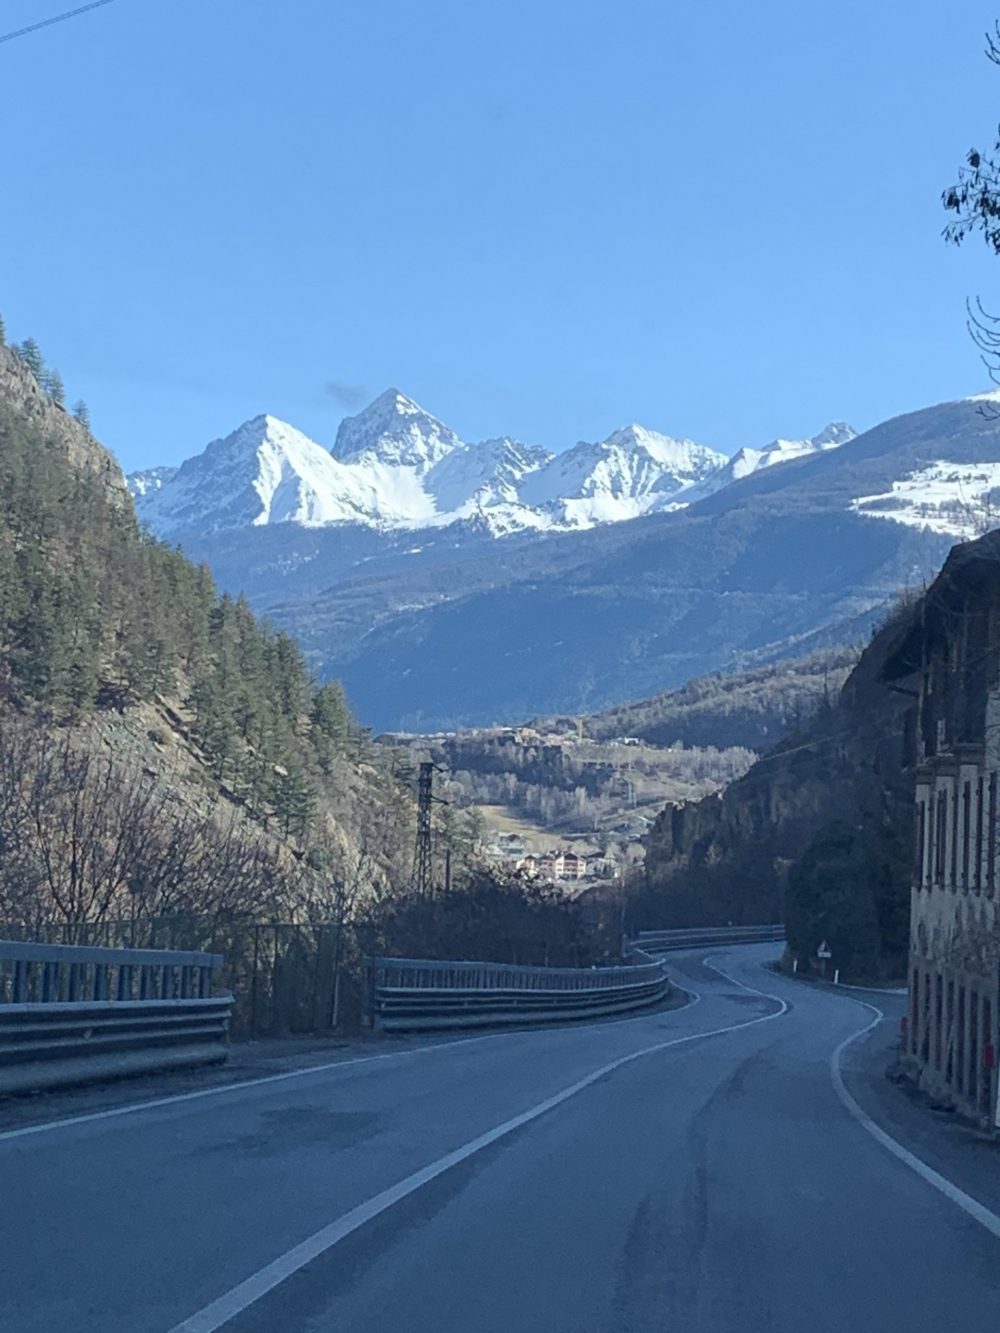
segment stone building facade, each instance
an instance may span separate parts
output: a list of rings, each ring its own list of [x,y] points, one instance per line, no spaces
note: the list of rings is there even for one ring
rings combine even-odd
[[[897,649],[886,662],[885,677],[897,689],[915,700],[906,717],[906,748],[915,778],[914,840],[909,965],[909,1010],[905,1036],[907,1055],[917,1068],[921,1086],[943,1102],[997,1124],[997,1053],[1000,1000],[1000,947],[998,829],[1000,818],[1000,534],[955,549],[913,614]]]

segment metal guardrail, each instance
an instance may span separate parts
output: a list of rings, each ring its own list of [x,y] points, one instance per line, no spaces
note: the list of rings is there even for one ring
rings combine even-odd
[[[656,931],[640,931],[631,942],[633,947],[655,954],[677,950],[707,946],[777,942],[785,940],[785,928],[783,924],[732,927],[697,927]]]
[[[670,982],[662,964],[652,959],[635,965],[591,969],[523,967],[492,963],[376,958],[369,963],[370,1009],[373,1025],[382,1032],[402,1032],[458,1027],[549,1022],[615,1013],[655,1003],[669,992]]]
[[[31,1091],[158,1070],[220,1062],[225,1060],[232,996],[212,996],[212,973],[224,962],[221,955],[192,951],[117,949],[0,941],[0,1093]]]

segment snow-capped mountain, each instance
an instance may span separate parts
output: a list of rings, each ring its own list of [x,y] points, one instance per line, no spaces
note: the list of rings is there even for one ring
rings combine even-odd
[[[190,529],[211,532],[286,522],[312,527],[347,523],[379,528],[433,527],[448,524],[500,506],[517,505],[517,486],[522,477],[549,461],[548,452],[506,438],[471,446],[397,390],[389,390],[360,414],[343,422],[332,454],[287,423],[268,415],[257,416],[184,463],[155,490],[148,482],[150,471],[129,478],[141,517],[163,536]],[[507,522],[507,528],[532,525]]]
[[[287,522],[310,528],[349,523],[375,529],[441,528],[458,522],[496,537],[511,533],[578,530],[680,507],[762,467],[842,443],[855,434],[848,426],[833,425],[812,441],[777,441],[761,450],[744,450],[732,460],[700,443],[666,436],[632,423],[597,443],[583,441],[559,455],[505,436],[471,445],[397,389],[390,388],[357,415],[343,420],[331,451],[271,415],[258,416],[176,468],[147,469],[128,478],[140,517],[162,536],[195,530],[204,533]]]
[[[547,450],[504,437],[485,441],[478,445],[461,447],[442,458],[427,474],[427,484],[442,511],[456,510],[471,499],[481,504],[518,503],[519,487],[524,478],[542,468],[553,458]]]
[[[689,504],[715,493],[724,487],[765,468],[838,447],[857,437],[857,432],[846,422],[829,423],[818,435],[810,439],[798,440],[777,439],[760,448],[743,447],[719,469],[712,473],[697,487],[692,489],[685,497]]]
[[[839,424],[808,440],[780,440],[724,460],[702,447],[632,427],[556,456],[506,438],[470,445],[395,390],[352,419],[342,434],[337,456],[272,418],[258,418],[188,463],[158,491],[138,501],[194,559],[210,565],[221,588],[242,593],[297,639],[317,673],[342,680],[362,719],[379,729],[434,730],[549,714],[577,715],[605,704],[646,695],[745,660],[763,662],[865,637],[901,587],[917,585],[936,570],[956,537],[996,524],[993,493],[1000,493],[1000,395],[941,403],[884,421],[858,437]],[[517,538],[497,549],[491,540],[507,532]]]
[[[390,387],[359,414],[342,420],[331,453],[335,459],[348,463],[411,467],[421,473],[425,472],[453,451],[465,447],[454,432],[396,389]]]
[[[523,503],[550,516],[554,527],[581,528],[635,517],[641,514],[678,506],[687,490],[719,470],[727,461],[725,456],[692,441],[675,439],[633,424],[618,430],[601,443],[580,442],[523,480],[519,497]]]
[[[159,466],[133,472],[127,478],[128,488],[134,499],[138,499],[159,489],[175,475],[178,469],[171,466]]]
[[[137,511],[159,535],[186,529],[215,531],[289,521],[307,526],[360,521],[381,499],[360,471],[335,461],[328,452],[289,425],[265,414],[246,422],[230,435],[210,443],[203,453],[184,462],[168,482],[137,500]]]

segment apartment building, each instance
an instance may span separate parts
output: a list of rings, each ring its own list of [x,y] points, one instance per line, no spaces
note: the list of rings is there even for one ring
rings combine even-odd
[[[912,876],[907,1054],[917,1065],[921,1086],[958,1109],[997,1123],[997,1053],[1000,998],[1000,924],[998,920],[998,785],[1000,770],[1000,538],[996,534],[955,550],[924,598],[921,615],[909,625],[883,671],[889,684],[915,697],[907,722],[906,748],[915,776],[914,859]]]

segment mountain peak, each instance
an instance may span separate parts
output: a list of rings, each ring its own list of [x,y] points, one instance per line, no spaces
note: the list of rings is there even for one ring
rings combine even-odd
[[[401,415],[412,415],[422,412],[421,408],[415,401],[398,389],[390,386],[371,403],[365,411],[369,411],[374,408],[394,411]]]
[[[686,438],[673,437],[654,431],[635,422],[617,429],[598,447],[602,449],[617,448],[646,453],[661,465],[674,468],[684,474],[691,472],[699,477],[709,469],[720,466],[726,461],[724,456],[706,446]]]
[[[818,449],[826,449],[836,447],[849,442],[857,436],[857,431],[847,423],[842,421],[836,421],[827,424],[820,433],[812,438],[811,443]]]
[[[141,517],[163,535],[186,529],[216,530],[291,521],[304,526],[321,526],[336,522],[368,522],[366,489],[321,446],[289,424],[267,413],[247,420],[227,436],[212,441],[201,454],[188,459],[158,485],[133,486]]]
[[[331,453],[335,459],[344,462],[368,462],[411,467],[425,471],[455,449],[462,447],[462,441],[451,429],[425,411],[420,405],[396,388],[390,387],[359,413],[342,421]]]

